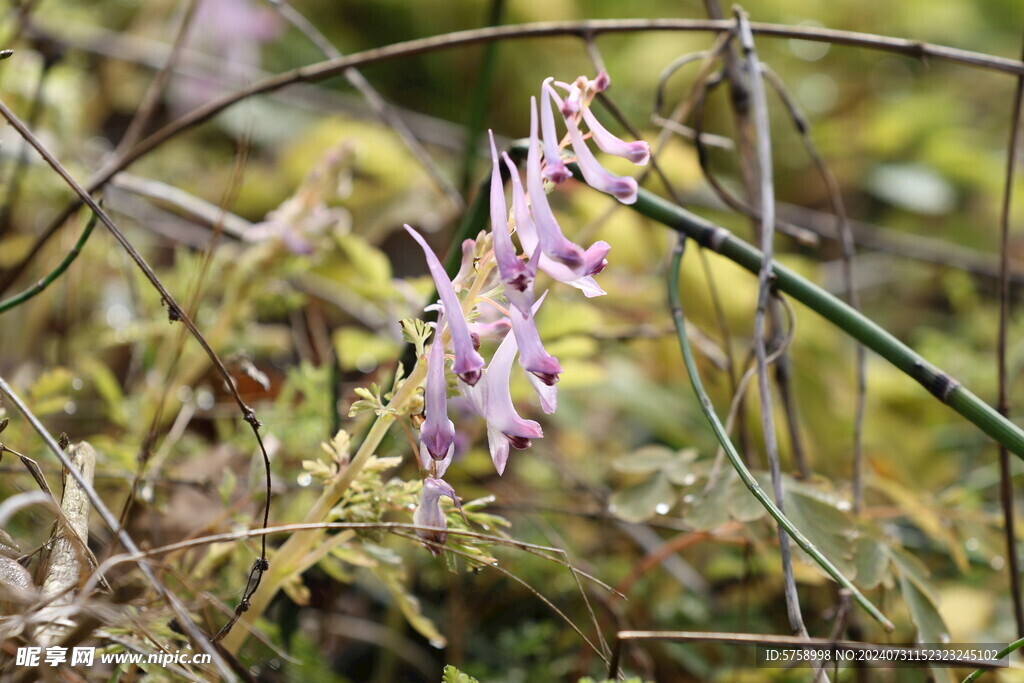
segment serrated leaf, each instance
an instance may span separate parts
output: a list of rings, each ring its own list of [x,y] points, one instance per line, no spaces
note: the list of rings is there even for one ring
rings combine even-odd
[[[652,517],[656,514],[665,514],[674,506],[676,498],[675,491],[664,476],[658,474],[641,483],[613,493],[609,502],[609,511],[621,519],[628,522],[642,522]]]

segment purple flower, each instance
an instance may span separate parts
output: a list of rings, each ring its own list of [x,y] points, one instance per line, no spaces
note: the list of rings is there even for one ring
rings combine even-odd
[[[583,106],[583,89],[580,85],[581,79],[584,83],[584,87],[589,83],[582,76],[571,84],[567,84],[562,82],[556,82],[560,87],[564,87],[568,92],[564,101],[558,101],[560,112],[567,118],[579,113]],[[549,88],[554,79],[550,77],[543,82],[543,88]]]
[[[526,377],[537,394],[539,398],[542,410],[546,414],[551,414],[555,412],[557,408],[557,386],[553,384],[547,384],[534,374],[527,373]]]
[[[537,113],[536,98],[531,97],[530,145],[527,162],[527,188],[529,192],[533,220],[537,230],[540,247],[544,254],[576,271],[584,266],[584,251],[578,246],[564,237],[547,201],[543,186],[538,148],[539,142],[537,135]]]
[[[610,78],[607,72],[603,68],[590,83],[590,86],[595,93],[605,91],[610,85]]]
[[[445,310],[447,325],[451,335],[455,358],[453,369],[462,380],[471,386],[476,384],[480,379],[485,362],[476,349],[466,321],[463,315],[461,305],[453,287],[437,257],[423,238],[410,225],[404,225],[406,229],[422,248],[429,268]],[[435,334],[441,334],[439,329]]]
[[[530,439],[543,437],[543,432],[538,422],[523,419],[516,411],[511,398],[509,383],[512,363],[517,352],[515,334],[507,334],[495,353],[481,381],[475,386],[460,384],[461,391],[474,410],[486,421],[490,455],[499,474],[503,473],[508,457],[510,444],[519,450],[530,447]]]
[[[605,129],[589,108],[583,110],[583,118],[592,134],[592,138],[600,149],[606,153],[625,158],[637,165],[646,165],[650,157],[650,151],[648,143],[644,141],[627,142],[617,137]]]
[[[413,513],[413,524],[420,527],[431,527],[431,529],[419,529],[415,532],[422,539],[428,542],[422,545],[435,556],[441,552],[434,544],[444,545],[447,537],[447,519],[440,506],[440,496],[449,496],[461,512],[461,505],[452,487],[443,480],[429,476],[423,481],[420,504]]]
[[[492,171],[490,191],[490,210],[494,253],[500,277],[505,286],[506,296],[515,308],[529,310],[532,304],[532,286],[536,271],[536,265],[532,269],[517,256],[508,228],[508,215],[498,162],[498,157],[492,131],[489,131],[492,157]]]
[[[448,418],[447,403],[447,385],[444,368],[445,362],[443,343],[440,332],[442,322],[439,318],[428,358],[424,410],[425,420],[421,428],[420,458],[422,466],[434,477],[442,477],[451,461],[453,453],[455,437],[454,423]]]
[[[543,176],[557,185],[572,177],[571,171],[567,168],[560,155],[559,138],[556,132],[554,116],[551,110],[549,98],[543,98],[541,105],[541,122],[543,146],[545,165]]]
[[[581,275],[564,264],[555,261],[542,253],[537,256],[539,268],[555,279],[581,289],[588,298],[604,295],[606,293],[589,274],[589,272],[598,272],[606,265],[605,257],[610,248],[606,242],[598,241],[584,253],[584,262],[581,269],[588,272],[586,275]],[[539,240],[535,223],[531,215],[517,169],[507,154],[503,153],[503,158],[510,171],[512,184],[513,208],[517,232],[525,254],[532,260],[538,252]]]
[[[587,184],[602,192],[612,195],[624,204],[632,204],[636,202],[638,189],[636,179],[626,176],[617,176],[604,169],[587,146],[573,116],[568,116],[564,119],[568,129],[573,149],[576,155],[579,167]],[[544,89],[546,94],[561,106],[561,100],[550,85],[545,84]],[[531,199],[533,191],[531,186]]]
[[[510,307],[510,317],[512,325],[512,329],[520,354],[520,364],[527,372],[541,380],[544,385],[554,385],[558,380],[562,370],[557,359],[546,352],[543,346],[533,317],[535,310],[542,302],[546,292],[537,302],[536,308],[525,313],[516,307]]]

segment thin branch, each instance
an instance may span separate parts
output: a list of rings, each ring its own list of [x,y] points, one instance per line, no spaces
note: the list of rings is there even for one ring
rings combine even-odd
[[[272,92],[293,84],[317,81],[336,76],[349,69],[436,50],[501,40],[571,36],[587,37],[607,33],[626,33],[656,31],[709,31],[727,35],[735,26],[730,20],[683,19],[606,19],[581,22],[554,22],[475,29],[388,45],[325,61],[268,78],[214,100],[189,113],[140,141],[116,167],[95,174],[85,185],[91,191],[95,191],[119,172],[183,131],[209,120],[232,105],[255,95]],[[768,24],[751,24],[753,33],[779,38],[792,38],[863,47],[902,54],[920,59],[927,57],[946,60],[1009,74],[1024,75],[1024,62],[975,52],[910,40],[847,31]],[[4,291],[35,254],[77,207],[67,208],[51,221],[33,246],[28,257],[12,269],[0,285],[0,292]]]
[[[0,113],[8,122],[43,158],[46,162],[79,196],[81,200],[96,214],[137,265],[152,285],[160,294],[167,307],[170,320],[182,322],[206,353],[221,376],[242,413],[244,419],[250,426],[256,439],[264,462],[266,494],[262,524],[268,526],[272,489],[269,457],[259,432],[260,425],[255,413],[243,400],[228,370],[190,318],[165,287],[145,260],[100,206],[4,103],[0,100]],[[266,542],[264,536],[261,547],[261,554],[254,566],[261,568],[256,574],[256,587],[268,563],[266,556]],[[241,608],[251,594],[245,593],[242,598]]]
[[[819,551],[790,521],[761,487],[744,463],[728,436],[704,388],[685,330],[685,317],[679,292],[679,273],[687,235],[680,235],[677,245],[673,252],[669,273],[668,293],[672,314],[688,375],[703,412],[728,456],[729,460],[746,487],[776,521],[813,560],[818,566],[852,594],[855,600],[888,631],[893,631],[893,625],[835,566],[832,562]]]
[[[349,69],[443,49],[501,40],[563,36],[577,36],[583,39],[600,34],[657,31],[716,32],[727,35],[734,27],[734,22],[723,20],[640,19],[636,20],[590,20],[578,22],[544,22],[467,30],[398,43],[302,67],[261,80],[200,107],[165,126],[140,142],[114,167],[99,171],[85,184],[90,193],[99,189],[120,171],[182,132],[209,119],[235,104],[252,96],[276,91],[289,85],[317,81],[338,75]],[[1024,74],[1024,62],[911,40],[813,27],[795,27],[783,25],[755,23],[750,26],[754,33],[772,37],[800,39],[850,45],[897,53],[920,59],[933,58],[1017,75]],[[0,292],[4,291],[24,268],[33,255],[59,228],[80,203],[74,201],[47,226],[30,251],[30,255],[10,271],[0,285]]]
[[[1024,638],[1021,638],[1010,644],[1005,648],[999,651],[996,656],[997,660],[1007,657],[1014,652],[1024,646]],[[978,668],[969,675],[963,680],[963,683],[970,683],[978,679],[985,673],[986,669],[982,668]]]
[[[758,275],[758,290],[753,335],[753,341],[757,368],[758,390],[765,453],[769,466],[775,500],[780,512],[784,511],[782,477],[776,438],[772,399],[772,386],[768,371],[765,327],[771,283],[774,235],[775,213],[771,136],[765,89],[758,58],[747,16],[738,6],[735,10],[740,46],[745,57],[753,125],[756,141],[756,156],[759,185],[758,197],[760,201],[761,217],[760,229],[762,262]],[[792,631],[803,636],[808,635],[800,610],[799,597],[793,572],[791,550],[787,534],[780,524],[778,534],[788,616]]]
[[[425,170],[437,188],[448,200],[457,211],[461,212],[465,207],[465,203],[460,193],[446,177],[416,136],[399,114],[355,67],[343,70],[342,74],[346,79],[363,97],[377,116],[399,136],[410,152]],[[285,0],[268,0],[279,14],[301,32],[331,60],[343,59],[343,55],[317,27]]]
[[[1008,391],[1007,358],[1010,300],[1009,268],[1010,254],[1009,236],[1011,207],[1020,128],[1022,103],[1024,99],[1024,76],[1020,76],[1017,81],[1011,116],[1005,178],[1000,217],[1000,248],[1001,254],[999,278],[999,320],[997,349],[998,401],[997,408],[1003,416],[1009,416],[1010,406]],[[1009,455],[1005,446],[999,445],[1000,497],[1003,512],[1008,561],[1007,566],[1013,599],[1014,613],[1018,637],[1024,637],[1024,596],[1022,590],[1015,526],[1013,481]]]
[[[763,220],[760,211],[735,195],[720,181],[711,166],[711,161],[706,142],[708,134],[704,132],[704,115],[707,96],[722,83],[724,74],[720,74],[709,81],[707,86],[695,99],[693,112],[695,133],[694,142],[699,164],[704,177],[715,194],[727,207],[746,216],[757,225]],[[805,246],[816,246],[819,242],[818,235],[809,229],[776,218],[773,222],[775,230],[793,238]],[[742,150],[744,146],[742,140],[736,145]],[[736,128],[742,131],[742,126]],[[741,169],[747,164],[741,164]],[[744,184],[747,176],[744,174]]]
[[[725,367],[732,391],[736,393],[737,388],[736,367],[731,336],[716,282],[702,248],[700,254],[702,266],[722,342]],[[710,51],[701,52],[685,56],[676,62],[675,70],[698,59],[704,60],[704,68],[698,76],[696,88],[703,88],[706,75],[714,61],[727,44],[727,34],[723,34],[718,44]],[[684,200],[668,178],[659,161],[660,153],[667,141],[667,137],[650,149],[650,170],[656,174],[674,202],[681,207],[685,204]],[[637,140],[643,139],[640,132],[627,118],[607,93],[598,93],[598,99],[628,132]],[[602,71],[604,62],[594,40],[588,38],[585,42],[589,56],[596,70]],[[744,453],[749,439],[745,425],[741,424],[739,434]],[[676,109],[675,115],[684,115],[688,107],[684,104]],[[660,83],[667,81],[668,76],[663,72]],[[617,202],[613,202],[613,211],[622,205]],[[660,100],[656,100],[655,108],[660,111]],[[649,171],[646,168],[640,181],[644,179]],[[675,122],[666,120],[669,124]]]
[[[142,551],[138,551],[112,556],[106,559],[86,584],[82,592],[83,595],[96,588],[96,576],[101,570],[106,571],[122,563],[136,562],[166,554],[217,543],[222,543],[283,533],[288,534],[304,531],[344,530],[348,531],[369,530],[396,532],[401,531],[436,530],[430,527],[394,522],[319,522],[315,523],[297,523],[228,532],[189,539]],[[614,588],[572,564],[564,550],[559,548],[529,543],[524,541],[467,530],[450,528],[447,532],[449,536],[458,536],[515,548],[561,565],[619,598],[626,597]],[[553,557],[547,553],[559,555],[564,559]]]
[[[183,7],[180,13],[174,39],[169,53],[162,67],[157,71],[112,155],[110,164],[118,159],[138,141],[156,111],[168,83],[175,72],[178,61],[190,28],[197,4],[197,0],[183,0]]]
[[[832,210],[836,217],[835,225],[841,257],[843,278],[847,300],[854,309],[860,311],[860,301],[854,269],[855,245],[840,187],[837,180],[813,142],[809,121],[803,114],[783,81],[766,65],[762,65],[763,74],[784,104],[810,158],[827,189]],[[857,343],[855,353],[856,373],[855,377],[856,385],[855,414],[853,434],[853,483],[852,506],[856,515],[860,513],[863,503],[863,428],[866,406],[867,371],[866,366],[866,350],[863,345]]]
[[[98,219],[97,214],[90,214],[85,227],[79,238],[71,250],[50,273],[25,290],[0,302],[0,314],[18,306],[39,294],[60,277],[78,256],[89,238]]]

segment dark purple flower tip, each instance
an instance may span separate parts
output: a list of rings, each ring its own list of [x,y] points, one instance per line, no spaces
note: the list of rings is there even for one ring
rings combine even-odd
[[[446,446],[439,442],[435,441],[433,442],[423,439],[422,442],[426,448],[428,453],[433,460],[442,461],[446,459],[450,452],[452,444],[450,443]]]
[[[531,440],[528,438],[515,435],[505,434],[505,436],[511,445],[518,450],[523,450],[528,449],[531,445]]]
[[[552,164],[548,163],[545,167],[542,176],[556,185],[560,185],[567,180],[572,177],[572,173],[564,163],[559,162],[558,164]]]
[[[624,176],[616,178],[607,184],[604,190],[624,204],[632,204],[637,201],[638,189],[637,181],[633,177]]]
[[[454,350],[455,359],[453,365],[453,369],[457,375],[473,377],[473,381],[468,383],[474,383],[479,379],[480,371],[486,363],[473,346],[467,322],[464,317],[461,304],[451,282],[448,278],[440,261],[421,235],[408,225],[404,225],[407,231],[422,248],[432,277],[443,304]]]
[[[478,369],[459,373],[457,372],[458,377],[465,383],[470,386],[474,386],[478,383],[482,376],[482,371]]]
[[[554,386],[559,380],[559,374],[561,370],[559,366],[559,373],[551,373],[535,371],[530,371],[531,373],[547,386]]]
[[[586,251],[584,257],[584,271],[585,275],[593,275],[601,272],[607,264],[606,256],[610,251],[610,245],[604,241],[597,241],[590,246]]]
[[[509,281],[506,282],[506,285],[519,292],[525,292],[529,287],[533,281],[533,279],[528,273],[524,272],[517,275]]]
[[[591,86],[595,92],[601,92],[607,89],[610,85],[610,78],[605,69],[601,69],[597,76],[591,82]]]

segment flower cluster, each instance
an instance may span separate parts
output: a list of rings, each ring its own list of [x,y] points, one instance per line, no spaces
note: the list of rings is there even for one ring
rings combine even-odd
[[[533,318],[547,293],[537,296],[533,287],[539,271],[579,289],[589,298],[606,294],[593,278],[606,267],[609,245],[601,240],[584,249],[564,236],[548,202],[544,185],[557,186],[573,175],[561,153],[569,146],[585,183],[629,205],[637,200],[636,179],[614,175],[601,166],[588,146],[581,123],[599,149],[641,165],[650,159],[647,142],[625,142],[602,127],[589,107],[595,95],[609,86],[608,75],[603,71],[593,80],[582,76],[570,84],[548,78],[543,82],[539,110],[536,98],[531,97],[529,150],[527,154],[525,189],[519,171],[506,152],[499,156],[491,133],[490,240],[465,240],[462,268],[453,281],[448,278],[437,256],[413,227],[404,226],[422,248],[440,298],[440,313],[426,361],[427,367],[420,441],[420,463],[427,473],[414,522],[437,531],[419,530],[422,539],[442,545],[446,537],[446,519],[438,503],[443,495],[459,503],[454,491],[442,478],[454,455],[456,427],[448,415],[446,345],[450,345],[458,392],[486,424],[490,454],[499,475],[503,473],[511,448],[524,449],[544,434],[539,423],[519,416],[508,389],[515,357],[539,397],[543,412],[553,413],[557,405],[556,384],[562,371],[558,359],[546,352]],[[488,365],[478,351],[480,335],[504,335]],[[511,214],[499,168],[503,162],[511,177]],[[480,292],[499,289],[505,294],[507,308]],[[476,319],[493,310],[501,310],[502,318],[485,323]],[[556,131],[556,107],[568,133],[561,139]],[[521,253],[512,241],[512,232],[518,236]],[[461,289],[469,290],[464,299],[458,297]],[[427,548],[436,554],[436,546],[427,543]],[[486,310],[476,310],[483,303],[489,304]]]

